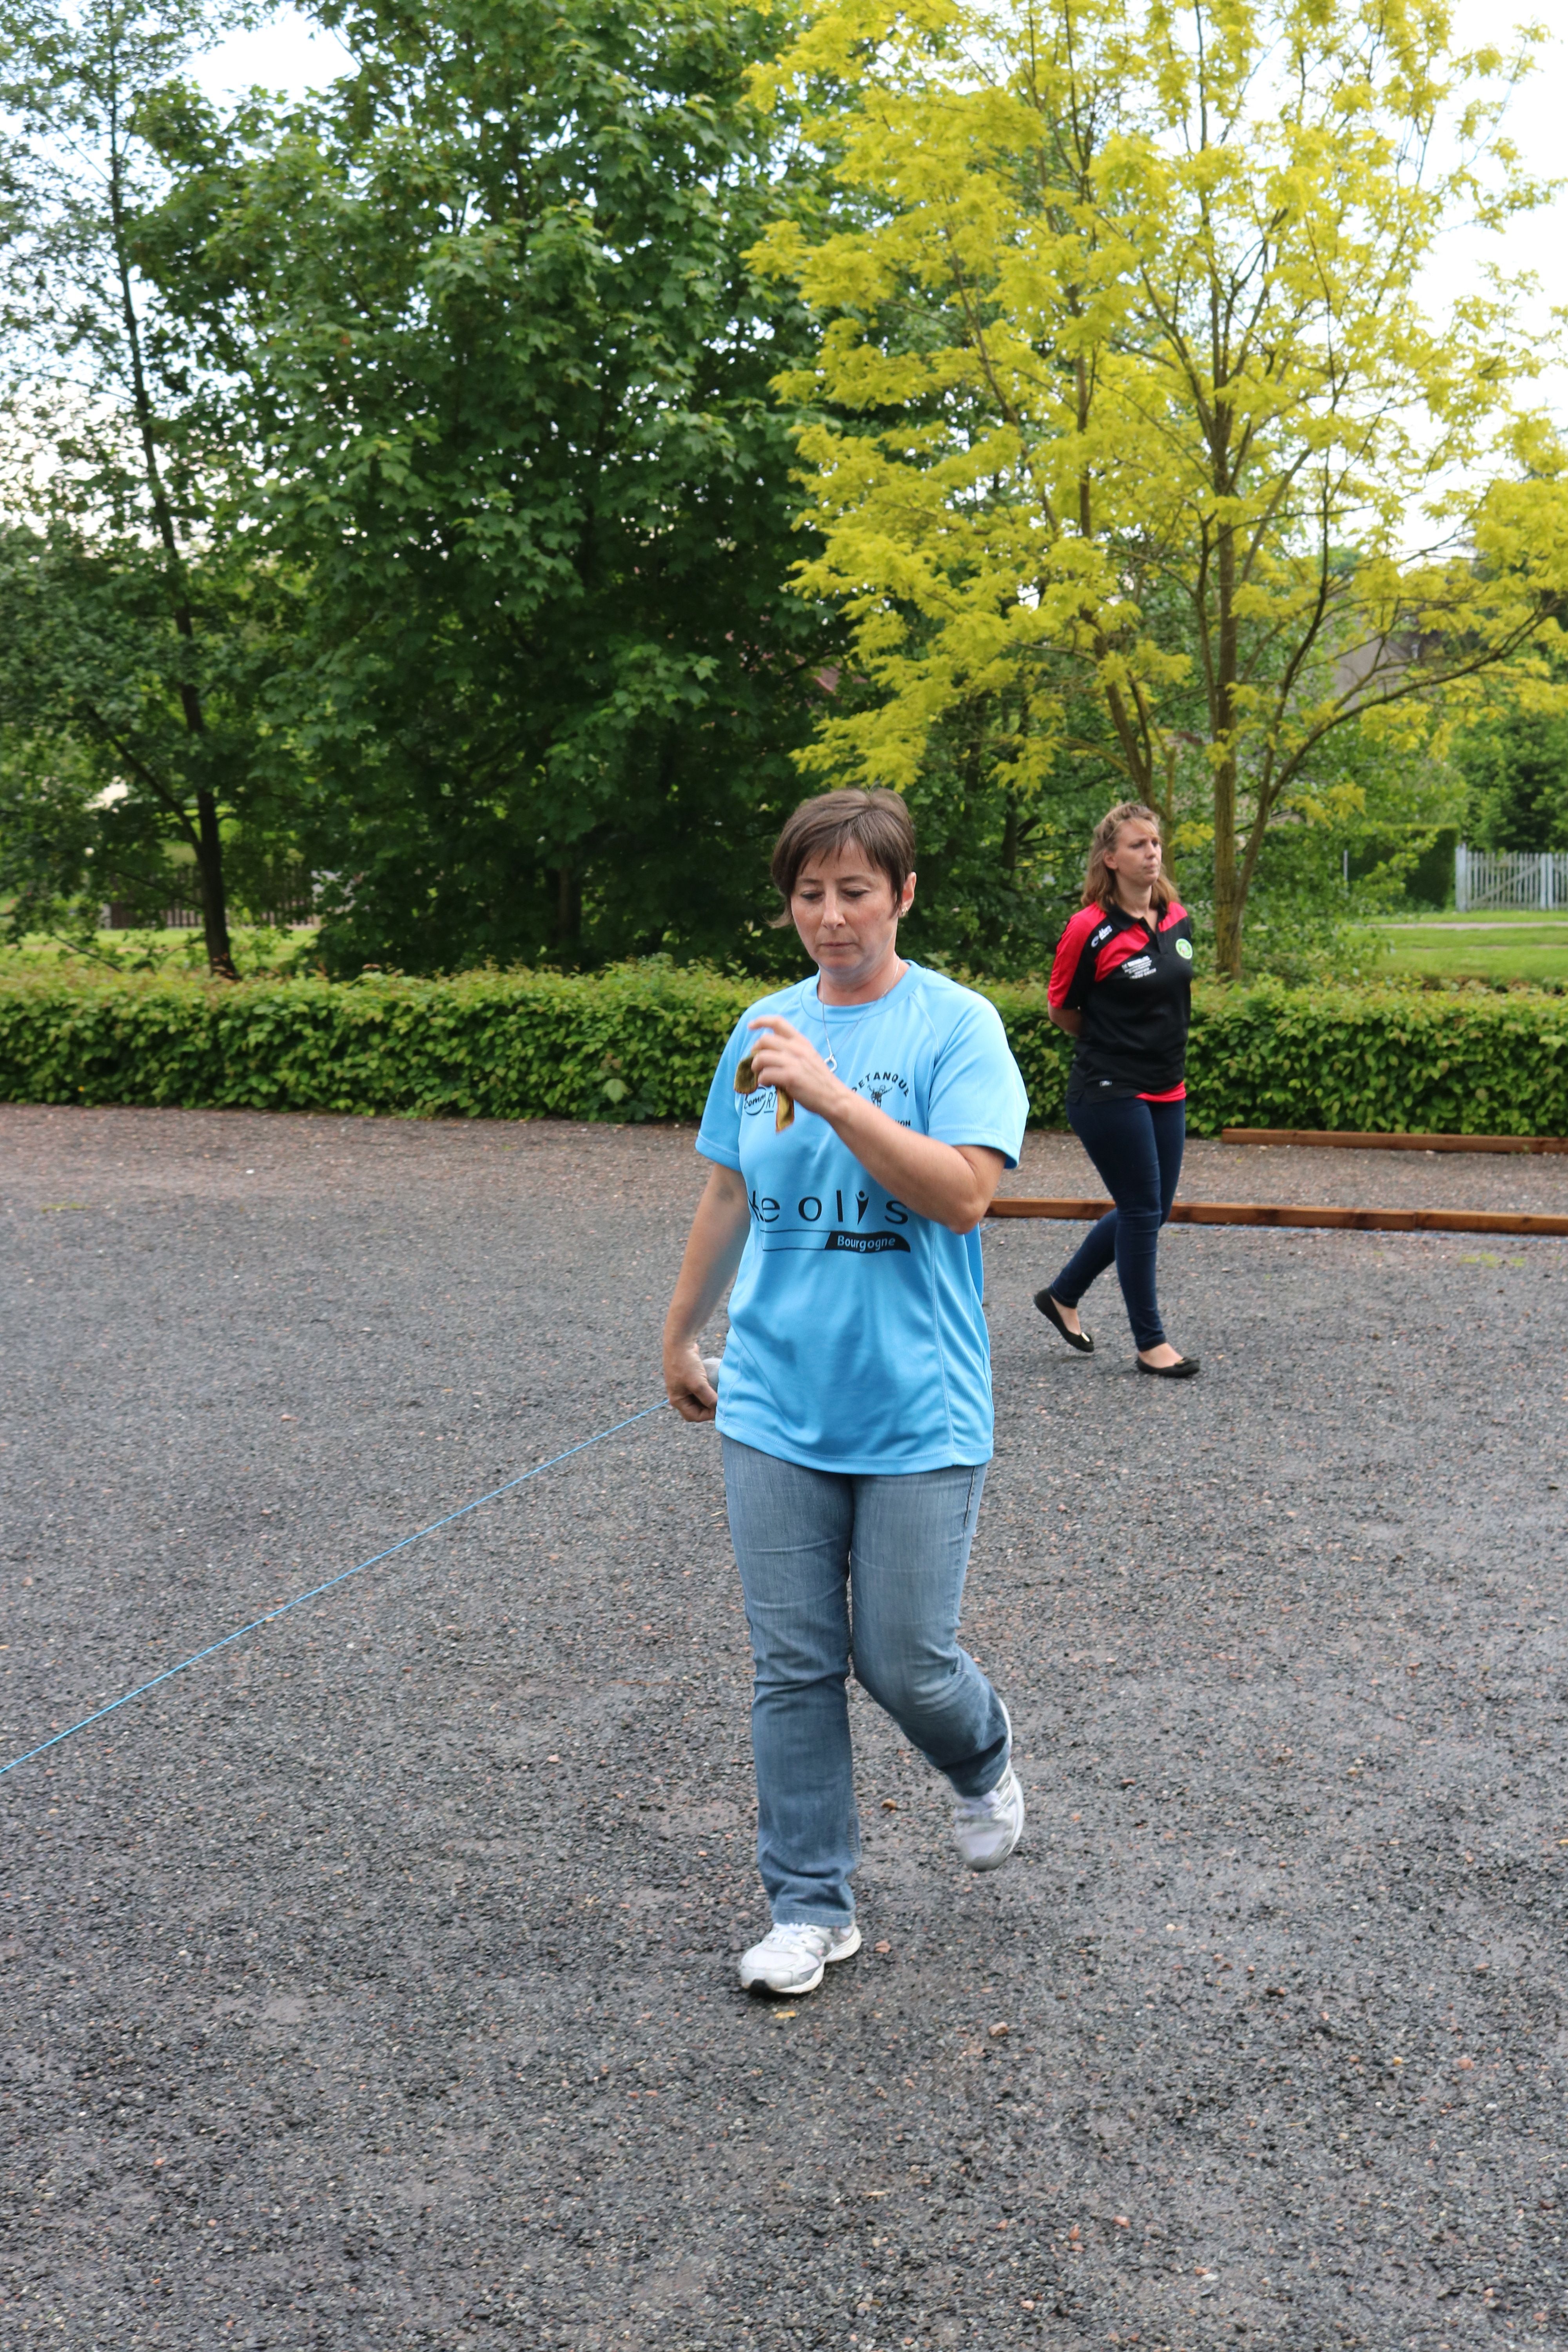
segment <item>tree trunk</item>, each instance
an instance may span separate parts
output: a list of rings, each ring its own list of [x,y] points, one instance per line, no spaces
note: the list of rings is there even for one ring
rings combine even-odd
[[[1179,897],[1174,855],[1172,843],[1176,820],[1174,790],[1176,758],[1174,748],[1167,740],[1163,747],[1164,782],[1163,796],[1153,803],[1161,817],[1161,828],[1163,835],[1163,866],[1167,881]]]
[[[580,877],[571,866],[563,865],[556,869],[557,898],[554,946],[559,950],[576,944],[581,931],[582,909],[582,890]]]
[[[140,321],[135,304],[121,190],[120,152],[117,135],[109,193],[122,315],[146,487],[163,553],[174,625],[184,646],[195,651],[195,631],[177,533],[158,460],[156,429],[143,358]],[[228,930],[221,841],[216,803],[209,788],[197,786],[197,864],[202,897],[205,941],[211,977],[237,980]],[[197,686],[189,676],[181,678],[177,688],[188,735],[198,740],[205,736],[205,716]]]
[[[1239,634],[1236,612],[1235,536],[1229,526],[1221,526],[1216,550],[1217,625],[1217,666],[1215,682],[1215,734],[1218,754],[1214,773],[1214,910],[1215,968],[1222,977],[1239,982],[1242,966],[1242,925],[1246,889],[1237,869],[1236,839],[1237,769],[1235,749],[1236,700],[1239,659]]]
[[[1215,768],[1214,792],[1214,912],[1215,968],[1221,976],[1237,982],[1241,976],[1244,894],[1236,857],[1236,762],[1228,751]]]
[[[197,866],[201,890],[205,945],[211,976],[226,980],[237,980],[238,972],[233,958],[226,914],[226,895],[216,807],[212,793],[204,788],[197,792],[198,838]]]

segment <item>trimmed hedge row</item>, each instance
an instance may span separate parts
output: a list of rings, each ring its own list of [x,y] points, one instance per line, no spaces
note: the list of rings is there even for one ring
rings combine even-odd
[[[1351,1130],[1561,1136],[1568,1133],[1568,1000],[1536,993],[1421,992],[1395,990],[1311,992],[1263,989],[1215,992],[1196,1006],[1188,1065],[1189,1092],[1195,1097],[1194,1131],[1213,1134],[1226,1125]]]
[[[99,976],[60,968],[0,974],[0,1100],[521,1118],[543,1116],[616,1120],[698,1117],[715,1061],[734,1022],[760,991],[744,979],[650,963],[581,977],[536,972],[477,972],[437,981],[371,976],[349,984],[302,977],[221,986],[183,978]],[[1532,994],[1428,993],[1397,991],[1292,992],[1274,987],[1197,990],[1188,1071],[1193,1129],[1210,1134],[1226,1125],[1549,1134],[1568,1133],[1568,1000]],[[1027,1085],[1036,1125],[1063,1126],[1068,1045],[1047,1021],[1043,986],[998,984],[984,990],[1001,1013]]]

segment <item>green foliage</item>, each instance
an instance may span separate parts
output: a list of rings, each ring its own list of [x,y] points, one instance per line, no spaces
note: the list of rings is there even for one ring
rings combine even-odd
[[[1062,928],[1078,907],[1089,835],[1107,807],[1124,796],[1124,782],[1107,749],[1093,745],[1096,713],[1082,710],[1084,740],[1072,755],[1055,758],[1046,777],[1031,790],[1018,788],[1011,741],[1028,716],[1006,696],[968,700],[932,724],[918,773],[905,789],[917,830],[919,885],[913,908],[901,928],[910,953],[948,968],[1010,979],[1048,971]],[[835,714],[868,698],[862,684],[835,697]]]
[[[152,926],[72,932],[35,932],[0,949],[0,978],[19,976],[29,971],[92,969],[101,974],[129,975],[163,972],[188,978],[206,967],[205,950],[201,933],[195,928]],[[314,929],[262,923],[234,926],[230,937],[235,954],[248,977],[289,978],[321,970]]]
[[[1454,853],[1465,809],[1465,782],[1451,759],[1436,756],[1430,747],[1401,746],[1372,727],[1350,725],[1325,738],[1304,766],[1281,822],[1272,824],[1264,842],[1257,882],[1277,910],[1290,896],[1300,875],[1313,912],[1332,920],[1331,895],[1338,893],[1339,921],[1355,923],[1416,906],[1443,908],[1453,897]],[[1351,940],[1357,952],[1337,959],[1340,976],[1366,962],[1363,941]],[[1276,966],[1253,955],[1249,938],[1248,969],[1257,976],[1283,976]],[[1350,890],[1343,888],[1347,859]]]
[[[1489,851],[1560,851],[1568,847],[1568,711],[1512,709],[1495,713],[1461,738],[1456,748],[1456,761],[1468,789],[1465,832],[1471,844]]]
[[[1244,990],[1209,984],[1196,989],[1187,1066],[1189,1127],[1194,1134],[1214,1135],[1228,1125],[1381,1131],[1568,1135],[1568,1001],[1543,992],[1332,988],[1294,991],[1268,982]],[[1041,988],[984,988],[1001,1013],[1029,1090],[1032,1124],[1058,1128],[1066,1124],[1065,1090],[1070,1047],[1048,1024]]]
[[[247,456],[217,377],[201,367],[142,267],[139,228],[168,187],[159,126],[205,114],[179,78],[186,61],[245,14],[245,0],[0,1],[0,111],[6,128],[5,183],[19,200],[0,217],[0,889],[11,902],[13,936],[44,923],[89,930],[101,898],[129,901],[149,914],[183,894],[201,906],[210,969],[232,972],[224,873],[224,831],[256,792],[270,576],[258,569],[242,515]]]
[[[810,339],[803,307],[752,273],[741,257],[777,205],[777,133],[744,99],[743,74],[771,38],[763,15],[693,0],[454,0],[439,12],[356,0],[324,10],[353,61],[335,88],[279,114],[257,102],[218,138],[186,140],[184,173],[142,247],[190,339],[248,388],[251,424],[268,451],[267,542],[308,583],[279,719],[300,758],[298,842],[326,886],[323,957],[339,972],[378,960],[425,972],[521,959],[593,964],[632,952],[725,955],[750,922],[753,957],[769,961],[764,845],[797,794],[788,753],[805,740],[836,635],[830,617],[784,588],[797,547],[789,418],[769,394],[770,377]]]
[[[221,986],[166,974],[113,978],[63,965],[0,973],[0,1098],[37,1102],[230,1108],[433,1117],[696,1119],[728,1034],[758,992],[753,981],[657,960],[588,976],[487,971],[439,981],[388,975],[342,984],[308,976]],[[1292,992],[1270,985],[1198,990],[1189,1064],[1190,1117],[1195,1133],[1231,1124],[1486,1133],[1568,1133],[1568,1002],[1536,992]],[[989,987],[1026,1078],[1035,1124],[1063,1127],[1069,1045],[1050,1024],[1038,983]]]
[[[372,976],[341,985],[315,976],[214,988],[167,974],[113,981],[61,970],[0,982],[0,1092],[16,1099],[493,1118],[673,1118],[696,1116],[730,1028],[757,989],[737,979],[658,964],[617,968],[594,979],[547,972],[475,972],[447,980]]]
[[[248,0],[0,0],[0,896],[14,939],[47,926],[88,952],[106,898],[145,919],[200,901],[208,967],[231,971],[228,905],[263,920],[323,877],[330,922],[310,952],[339,976],[380,961],[426,973],[518,959],[590,967],[637,953],[787,970],[795,943],[767,929],[766,845],[807,770],[900,782],[921,824],[921,890],[908,938],[929,961],[1016,978],[1045,967],[1097,815],[1132,782],[1165,813],[1182,887],[1235,971],[1245,899],[1252,973],[1297,983],[1365,963],[1355,921],[1417,865],[1413,822],[1449,823],[1471,791],[1472,839],[1524,845],[1568,837],[1555,612],[1559,452],[1520,425],[1500,477],[1478,437],[1511,412],[1521,360],[1504,286],[1433,341],[1409,276],[1445,216],[1477,196],[1469,163],[1425,185],[1400,142],[1462,95],[1479,154],[1496,146],[1498,59],[1451,58],[1442,0],[1363,24],[1300,0],[1199,7],[1195,51],[1156,0],[943,10],[719,8],[712,0],[318,1],[346,60],[335,85],[286,108],[258,94],[225,114],[186,80],[190,58],[255,12]],[[1540,637],[1547,651],[1508,668],[1520,710],[1475,726],[1451,791],[1413,709],[1442,667]],[[1391,569],[1421,483],[1474,476],[1481,508],[1455,489],[1456,561]],[[1493,223],[1540,195],[1499,148]],[[1385,843],[1337,881],[1360,819]]]
[[[1368,824],[1355,828],[1349,842],[1351,886],[1385,879],[1392,885],[1383,911],[1391,915],[1415,909],[1440,910],[1453,904],[1456,845],[1464,834],[1458,823],[1391,827]]]
[[[262,884],[274,808],[259,708],[280,652],[272,581],[239,557],[222,562],[213,554],[181,570],[201,627],[189,640],[181,635],[164,572],[144,546],[125,546],[58,520],[47,532],[0,526],[0,894],[7,902],[5,931],[12,942],[46,927],[87,941],[107,900],[131,908],[137,921],[159,925],[171,904],[204,908],[204,954],[219,970],[230,957],[226,908],[250,877]]]
[[[1377,989],[1293,992],[1268,985],[1209,996],[1195,1020],[1187,1075],[1195,1131],[1213,1134],[1227,1124],[1367,1131],[1568,1135],[1568,1003],[1543,992]]]
[[[1559,643],[1568,450],[1519,396],[1531,371],[1517,314],[1522,289],[1500,271],[1447,320],[1423,315],[1422,273],[1441,233],[1468,214],[1494,229],[1544,200],[1501,129],[1509,91],[1540,32],[1522,32],[1517,54],[1457,51],[1446,0],[1342,8],[1311,0],[814,0],[759,89],[805,110],[806,133],[833,162],[834,192],[813,218],[776,221],[759,252],[823,322],[812,365],[779,380],[811,412],[799,437],[819,541],[797,575],[810,592],[841,602],[872,697],[823,724],[805,762],[814,772],[913,786],[936,725],[982,701],[994,713],[991,757],[1022,795],[1042,789],[1083,733],[1077,704],[1092,696],[1132,797],[1206,804],[1216,966],[1240,978],[1243,920],[1271,821],[1300,803],[1318,755],[1352,729],[1409,748],[1539,675],[1533,646]],[[1415,515],[1433,538],[1410,548]]]

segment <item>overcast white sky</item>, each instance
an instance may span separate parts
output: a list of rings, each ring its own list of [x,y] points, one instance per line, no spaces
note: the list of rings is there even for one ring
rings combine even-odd
[[[1539,0],[1521,7],[1513,0],[1457,0],[1456,37],[1462,47],[1503,39],[1505,28],[1519,21],[1544,23],[1553,36],[1541,67],[1518,96],[1511,120],[1512,133],[1529,166],[1547,177],[1568,172],[1568,0]],[[345,53],[334,37],[312,26],[297,10],[285,9],[266,29],[236,37],[199,63],[198,77],[216,98],[258,84],[293,94],[330,82],[342,69]],[[1429,274],[1429,303],[1437,311],[1466,289],[1483,256],[1536,274],[1542,284],[1541,313],[1568,302],[1568,195],[1560,195],[1552,205],[1514,224],[1505,240],[1454,234]],[[1540,398],[1568,427],[1568,368],[1560,368],[1541,384]]]
[[[345,53],[336,38],[312,26],[294,9],[285,9],[264,29],[237,35],[197,62],[195,75],[216,99],[258,85],[296,95],[331,81],[341,69]]]

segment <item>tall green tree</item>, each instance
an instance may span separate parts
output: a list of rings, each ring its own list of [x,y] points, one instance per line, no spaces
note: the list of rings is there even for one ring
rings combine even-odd
[[[301,837],[330,883],[325,950],[342,967],[374,957],[419,969],[546,953],[573,961],[633,951],[731,953],[749,921],[755,952],[767,953],[761,845],[795,790],[789,754],[805,740],[836,636],[833,614],[785,591],[796,506],[789,429],[768,380],[807,349],[805,314],[742,260],[777,205],[778,136],[744,100],[743,72],[767,47],[763,16],[696,0],[454,0],[437,13],[369,2],[324,10],[354,63],[331,92],[280,114],[258,106],[190,162],[160,226],[161,283],[187,310],[214,373],[245,380],[271,485],[265,517],[270,546],[309,583],[289,687],[289,733],[308,782]]]
[[[264,594],[246,532],[247,459],[223,386],[198,364],[174,310],[146,273],[141,241],[148,217],[167,194],[169,130],[200,106],[181,78],[192,53],[217,40],[244,10],[195,0],[91,0],[67,9],[45,0],[0,0],[0,111],[7,121],[9,201],[0,211],[6,337],[0,404],[0,862],[21,923],[50,909],[120,896],[152,912],[176,893],[181,857],[195,877],[211,971],[232,978],[224,828],[259,787],[258,698],[268,663],[262,650]]]
[[[1536,674],[1568,570],[1568,465],[1550,431],[1514,399],[1540,358],[1521,328],[1518,290],[1501,279],[1439,321],[1423,313],[1417,280],[1440,231],[1468,216],[1497,229],[1541,197],[1501,134],[1501,107],[1522,60],[1453,49],[1447,0],[937,0],[911,10],[870,0],[822,0],[759,89],[807,113],[806,133],[833,163],[837,196],[814,217],[776,223],[758,257],[803,294],[821,325],[813,364],[782,374],[784,396],[821,409],[800,436],[823,552],[801,567],[802,587],[841,603],[875,696],[824,728],[807,760],[817,772],[916,782],[936,730],[966,704],[1006,701],[1016,717],[999,751],[1018,795],[1040,792],[1065,756],[1114,754],[1127,790],[1159,803],[1203,794],[1219,969],[1240,973],[1244,912],[1271,823],[1310,786],[1336,730],[1375,728],[1407,746],[1434,741],[1487,695]]]
[[[1464,828],[1469,841],[1488,850],[1539,851],[1568,849],[1568,662],[1558,661],[1547,692],[1489,714],[1457,740],[1453,760],[1465,786]]]
[[[209,969],[218,977],[235,977],[227,914],[236,873],[252,882],[251,905],[277,902],[253,887],[297,865],[276,795],[277,767],[262,715],[286,643],[284,601],[266,567],[248,564],[240,550],[194,551],[182,562],[179,604],[145,541],[118,543],[58,521],[51,528],[0,528],[0,886],[13,938],[38,929],[91,935],[104,900],[115,901],[131,921],[159,926],[173,904],[200,910]]]

